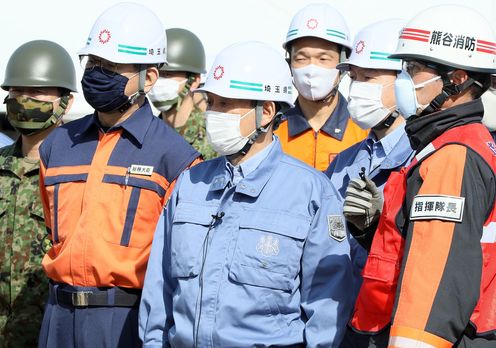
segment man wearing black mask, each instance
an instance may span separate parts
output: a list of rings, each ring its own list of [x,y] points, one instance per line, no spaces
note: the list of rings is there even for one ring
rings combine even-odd
[[[189,166],[195,163],[199,155],[180,135],[153,115],[145,96],[157,80],[159,66],[166,63],[166,42],[165,31],[158,17],[146,7],[133,3],[120,3],[105,11],[96,21],[87,40],[87,44],[79,53],[85,69],[82,82],[84,96],[88,103],[95,108],[95,113],[61,127],[52,133],[40,147],[41,167],[40,171],[41,191],[46,223],[53,245],[43,260],[43,267],[50,280],[50,297],[40,335],[39,347],[91,346],[96,347],[140,347],[137,326],[137,313],[151,244],[156,223],[179,174]]]

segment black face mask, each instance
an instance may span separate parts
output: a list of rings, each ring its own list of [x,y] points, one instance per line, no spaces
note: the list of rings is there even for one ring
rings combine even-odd
[[[126,96],[124,92],[129,79],[122,75],[115,73],[103,68],[95,68],[90,70],[85,71],[81,82],[85,100],[96,110],[102,112],[110,112],[116,110],[121,107],[129,101],[130,97]]]

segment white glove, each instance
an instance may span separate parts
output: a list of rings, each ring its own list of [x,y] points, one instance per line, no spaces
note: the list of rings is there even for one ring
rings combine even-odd
[[[382,211],[383,203],[382,193],[378,189],[372,180],[366,177],[362,179],[356,178],[350,181],[346,191],[346,195],[343,208],[343,212],[346,220],[356,226],[360,230],[362,231],[374,224],[379,218]]]

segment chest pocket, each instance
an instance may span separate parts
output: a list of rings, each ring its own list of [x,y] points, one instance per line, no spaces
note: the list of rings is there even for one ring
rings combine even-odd
[[[47,176],[44,180],[50,204],[52,238],[54,243],[63,242],[78,220],[74,215],[73,211],[81,211],[81,204],[77,208],[74,203],[73,197],[81,197],[83,194],[85,183],[87,179],[87,174],[69,174],[65,175]]]
[[[201,205],[193,203],[180,202],[177,206],[173,221],[173,226],[171,234],[171,275],[176,278],[187,277],[195,277],[199,274],[201,266],[203,246],[207,236],[208,231],[213,221],[212,215],[216,214],[218,210],[218,205]]]
[[[300,264],[304,242],[310,228],[310,219],[294,216],[269,212],[254,212],[246,211],[241,218],[239,234],[233,260],[230,268],[229,277],[233,281],[246,284],[290,291],[294,288],[296,278],[300,270]]]
[[[42,204],[38,195],[34,199],[29,205],[30,216],[40,221],[43,221],[44,217],[44,213]]]
[[[112,200],[112,204],[108,204],[108,214],[111,216],[120,216],[121,220],[117,223],[111,225],[108,232],[104,233],[104,238],[107,242],[127,247],[132,247],[141,248],[150,245],[153,237],[153,231],[162,208],[162,200],[166,193],[165,189],[147,177],[139,177],[131,176],[126,179],[126,176],[106,174],[103,178],[103,182],[110,185],[102,187],[102,193]]]

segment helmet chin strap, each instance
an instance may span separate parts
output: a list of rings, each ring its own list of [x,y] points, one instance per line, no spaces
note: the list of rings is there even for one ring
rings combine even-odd
[[[441,93],[436,96],[429,104],[419,115],[427,115],[439,111],[444,103],[452,96],[457,95],[464,91],[474,84],[476,84],[482,87],[482,85],[477,81],[470,77],[463,83],[459,85],[454,84],[451,80],[448,73],[443,73],[440,75],[443,83],[443,87]]]
[[[139,82],[138,91],[130,96],[128,97],[128,101],[118,108],[119,113],[123,113],[129,109],[130,107],[138,102],[139,97],[146,95],[144,88],[146,79],[146,72],[147,70],[145,65],[141,64],[138,65],[139,73]]]
[[[273,129],[277,129],[283,114],[290,108],[281,102],[280,110],[276,114],[272,120],[264,127],[261,126],[263,115],[263,107],[264,101],[258,101],[255,108],[256,116],[256,128],[252,135],[250,136],[248,141],[242,149],[239,152],[235,153],[244,157],[262,133],[267,133],[271,125],[273,125]]]
[[[336,95],[338,91],[340,82],[341,82],[342,77],[344,74],[344,72],[340,72],[338,76],[338,80],[336,84],[333,87],[327,96],[320,100],[321,101],[319,102],[326,103],[332,100]]]
[[[397,110],[395,110],[389,114],[385,119],[371,129],[377,130],[380,130],[388,128],[390,128],[400,114]]]
[[[262,120],[263,116],[263,101],[257,101],[255,108],[256,118],[256,128],[252,135],[250,135],[248,141],[245,145],[238,153],[239,154],[243,156],[245,156],[252,146],[262,133],[266,133],[268,130],[269,125],[270,127],[270,122],[264,129],[261,125]]]
[[[326,103],[333,99],[336,95],[338,91],[340,83],[342,79],[342,78],[346,72],[344,71],[340,71],[338,76],[338,80],[331,90],[328,95],[321,100],[324,103]],[[347,55],[346,50],[342,45],[341,47],[339,61],[340,63],[346,61],[347,59]]]

